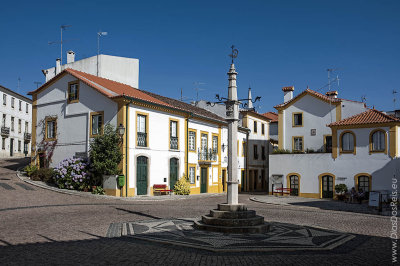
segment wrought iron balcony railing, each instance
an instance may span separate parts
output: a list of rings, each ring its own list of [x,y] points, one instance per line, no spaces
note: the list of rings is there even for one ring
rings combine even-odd
[[[198,160],[201,161],[216,161],[217,159],[217,151],[210,148],[210,149],[203,148],[199,148],[198,151]]]
[[[170,140],[170,149],[174,149],[177,150],[178,148],[178,137],[172,137],[171,135]]]
[[[26,141],[30,141],[31,139],[31,133],[26,133],[28,132],[24,133],[24,140]]]
[[[147,133],[137,132],[137,146],[143,147],[147,147]]]
[[[8,127],[3,127],[5,126],[1,127],[1,135],[6,136],[8,136],[10,133],[10,128]]]

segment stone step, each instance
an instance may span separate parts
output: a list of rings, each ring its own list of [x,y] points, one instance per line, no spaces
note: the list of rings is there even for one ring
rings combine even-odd
[[[202,222],[205,224],[209,225],[222,226],[229,227],[250,226],[254,226],[259,225],[264,223],[264,217],[258,216],[256,216],[251,218],[241,219],[227,219],[217,218],[209,216],[202,216]]]
[[[254,226],[240,226],[236,227],[218,226],[205,224],[201,221],[194,221],[194,226],[196,229],[208,231],[225,233],[240,234],[256,234],[265,233],[269,231],[270,229],[270,225],[266,223]]]
[[[230,205],[226,203],[222,204],[218,204],[218,210],[223,211],[229,211],[233,212],[240,211],[245,211],[247,210],[247,206],[243,204]]]
[[[211,216],[216,218],[231,219],[238,219],[251,218],[256,216],[256,211],[252,210],[242,211],[233,212],[229,211],[211,210],[210,209],[210,214]]]

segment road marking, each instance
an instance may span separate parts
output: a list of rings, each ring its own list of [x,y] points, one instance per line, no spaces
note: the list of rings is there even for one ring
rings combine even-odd
[[[0,186],[7,190],[15,190],[15,188],[14,188],[9,185],[5,183],[0,183]]]
[[[27,185],[23,183],[14,183],[17,185],[25,189],[26,190],[36,190],[34,189],[30,186]]]

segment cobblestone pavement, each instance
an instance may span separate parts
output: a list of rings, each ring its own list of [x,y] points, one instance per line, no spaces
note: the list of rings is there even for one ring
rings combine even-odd
[[[257,210],[257,214],[264,216],[266,221],[326,229],[351,234],[355,237],[343,245],[331,250],[311,251],[227,252],[215,252],[140,240],[128,236],[114,237],[106,237],[110,224],[148,220],[175,219],[186,217],[198,217],[205,214],[225,200],[225,196],[212,196],[190,197],[186,199],[158,201],[139,200],[131,201],[86,197],[62,194],[26,184],[16,177],[15,172],[21,160],[0,161],[0,265],[55,264],[75,265],[80,264],[87,265],[91,264],[108,265],[112,264],[133,265],[379,265],[390,265],[391,261],[390,218],[376,215],[335,211],[312,208],[301,208],[297,206],[282,206],[259,203],[249,200],[252,195],[239,195],[240,202],[247,204],[249,209]]]

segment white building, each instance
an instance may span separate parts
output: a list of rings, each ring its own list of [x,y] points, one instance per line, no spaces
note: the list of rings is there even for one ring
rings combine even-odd
[[[49,165],[54,166],[63,159],[74,156],[88,156],[90,138],[102,133],[103,124],[123,125],[126,130],[121,148],[123,155],[122,169],[128,181],[122,190],[117,188],[115,182],[105,182],[106,194],[117,195],[128,196],[153,194],[153,184],[165,184],[171,189],[179,178],[185,175],[189,177],[192,193],[203,193],[222,192],[226,186],[227,150],[227,125],[225,119],[205,110],[170,98],[139,90],[129,85],[96,76],[69,68],[67,68],[32,93],[33,97],[33,112],[32,143],[34,144],[32,158],[34,162],[41,166]],[[246,137],[246,130],[242,129],[239,133],[238,141],[243,141]],[[239,168],[244,169],[244,156],[238,156]]]
[[[30,156],[31,127],[32,115],[32,102],[30,99],[0,85],[0,93],[1,91],[0,100],[1,136],[1,142],[0,157],[3,158],[17,157]]]
[[[400,153],[399,134],[400,120],[376,110],[369,110],[361,103],[337,98],[337,93],[330,93],[329,97],[308,89],[294,98],[290,97],[286,98],[284,103],[277,106],[279,117],[279,148],[293,153],[291,154],[271,154],[270,159],[270,172],[271,186],[278,187],[291,188],[294,195],[317,198],[333,198],[335,184],[344,183],[348,188],[355,187],[357,190],[361,188],[365,191],[390,189],[392,177],[400,173]],[[293,91],[290,86],[283,89],[286,94]]]

